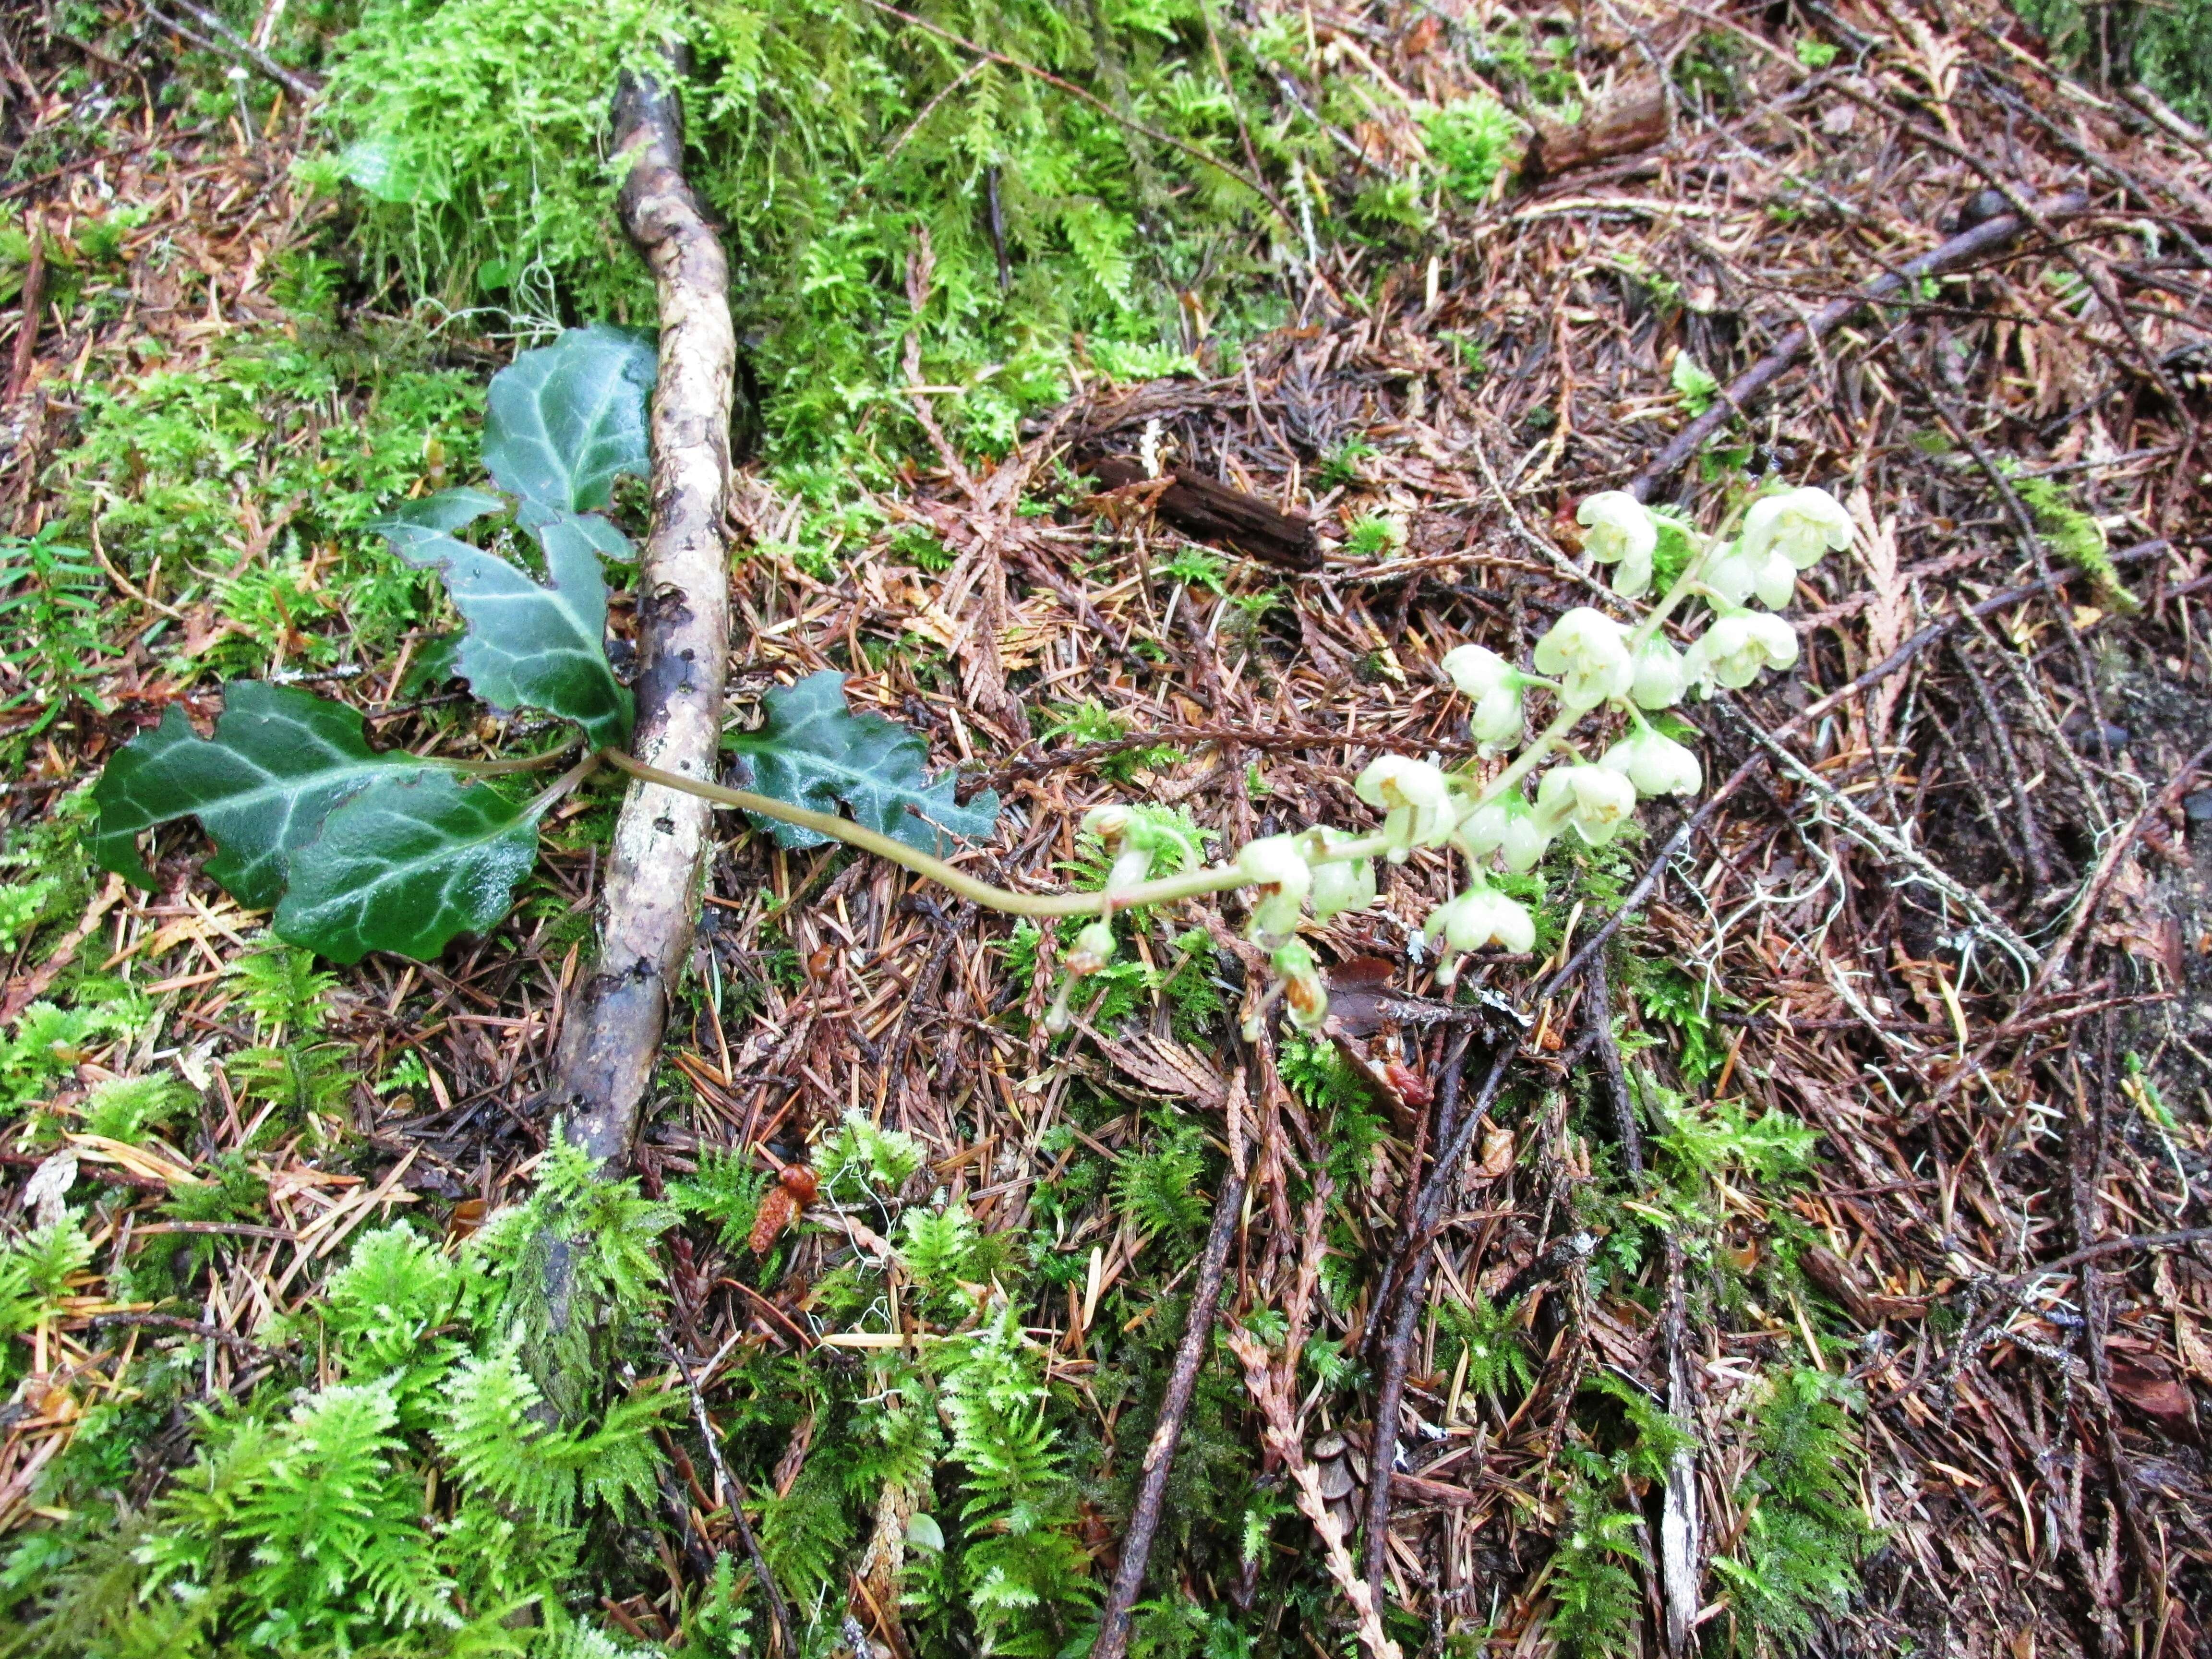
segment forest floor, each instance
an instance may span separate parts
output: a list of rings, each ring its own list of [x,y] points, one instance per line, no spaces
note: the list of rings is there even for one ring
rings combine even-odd
[[[1180,809],[1227,844],[1308,823],[1364,821],[1350,780],[1372,752],[1471,752],[1438,659],[1459,643],[1522,659],[1592,585],[1574,503],[1620,485],[1794,325],[1981,220],[2045,204],[2049,216],[1832,330],[1688,468],[1657,485],[1710,525],[1745,471],[1822,485],[1850,507],[1858,540],[1813,574],[1793,611],[1796,671],[1687,710],[1711,792],[1743,770],[1712,810],[1647,808],[1644,836],[1603,854],[1562,854],[1538,951],[1484,961],[1473,982],[1502,1009],[1665,858],[1609,965],[1534,1012],[1518,1081],[1470,1164],[1427,1292],[1407,1392],[1388,1557],[1409,1646],[1483,1632],[1498,1653],[1567,1638],[1557,1545],[1604,1492],[1635,1589],[1625,1617],[1657,1626],[1657,1480],[1621,1461],[1621,1419],[1670,1401],[1692,1436],[1708,1553],[1760,1566],[1747,1540],[1775,1378],[1809,1370],[1842,1382],[1861,1456],[1843,1465],[1871,1534],[1856,1583],[1810,1621],[1821,1651],[2200,1653],[2212,1641],[2212,146],[2187,125],[2057,78],[2007,15],[1905,3],[1583,18],[1631,102],[1646,62],[1703,88],[1618,153],[1458,210],[1432,258],[1333,246],[1232,369],[1193,323],[1198,373],[1132,386],[1101,382],[990,460],[945,450],[837,559],[793,556],[799,502],[741,471],[732,707],[825,667],[856,706],[927,732],[939,760],[1008,805],[988,865],[1005,883],[1051,886],[1084,858],[1075,826],[1095,804],[1139,798]],[[13,1398],[0,1408],[0,1550],[65,1526],[99,1492],[143,1506],[190,1456],[191,1408],[314,1358],[263,1346],[364,1230],[399,1217],[462,1237],[527,1186],[549,1125],[537,1106],[592,909],[608,788],[578,798],[527,902],[494,934],[431,964],[373,958],[310,979],[197,872],[183,842],[157,891],[85,872],[81,785],[165,707],[211,713],[215,670],[250,662],[371,712],[381,741],[439,718],[404,675],[416,633],[378,655],[319,641],[375,596],[319,586],[339,526],[289,541],[317,477],[367,498],[406,493],[465,456],[470,389],[510,345],[362,304],[327,338],[295,319],[332,212],[291,164],[310,141],[288,98],[250,125],[126,91],[170,50],[157,31],[125,55],[62,31],[1,30],[13,226],[46,237],[0,300],[0,514],[12,526],[0,655],[10,755],[0,1204],[17,1236],[67,1196],[94,1250],[58,1310],[18,1337]],[[1065,1042],[1036,1024],[1054,945],[842,853],[787,853],[732,823],[636,1164],[649,1195],[692,1172],[708,1146],[805,1159],[854,1111],[911,1135],[982,1234],[1043,1242],[1004,1272],[1070,1419],[1088,1413],[1085,1544],[1102,1583],[1126,1522],[1114,1485],[1145,1443],[1154,1401],[1097,1379],[1195,1259],[1200,1208],[1170,1102],[1221,1155],[1336,1172],[1340,1199],[1321,1225],[1255,1189],[1223,1293],[1238,1317],[1302,1270],[1331,1370],[1306,1452],[1360,1503],[1380,1340],[1371,1326],[1432,1130],[1423,1109],[1472,1029],[1486,1049],[1515,1028],[1469,1022],[1413,935],[1450,879],[1425,854],[1316,940],[1338,987],[1342,1051],[1382,1079],[1361,1087],[1321,1048],[1276,1060],[1234,1042],[1229,922],[1203,905],[1142,935],[1127,971]],[[770,1273],[709,1228],[670,1245],[669,1329],[711,1364],[795,1353],[833,1371],[869,1353],[813,1291],[864,1245],[848,1217],[799,1228]],[[1101,458],[1150,454],[1310,520],[1317,565],[1267,562],[1182,528],[1141,479],[1099,499],[1076,480]],[[1378,74],[1437,102],[1455,91],[1448,34],[1425,6],[1311,15]],[[1233,1550],[1170,1524],[1152,1569],[1202,1601],[1251,1605]],[[1212,1443],[1185,1455],[1266,1483],[1256,1424],[1224,1352]],[[639,1638],[684,1622],[680,1562],[605,1600]],[[787,1498],[817,1430],[754,1413],[756,1474]],[[107,556],[107,515],[179,526],[165,569]],[[130,1413],[133,1365],[185,1351],[197,1367],[160,1410]],[[115,1080],[160,1073],[188,1086],[190,1109],[125,1121]],[[1731,1641],[1759,1590],[1707,1580],[1708,1637]],[[852,1632],[898,1646],[897,1616],[850,1575]],[[164,471],[163,444],[224,447],[197,476]],[[283,380],[298,423],[259,423],[258,389]],[[1171,1188],[1148,1217],[1128,1199],[1133,1167]]]

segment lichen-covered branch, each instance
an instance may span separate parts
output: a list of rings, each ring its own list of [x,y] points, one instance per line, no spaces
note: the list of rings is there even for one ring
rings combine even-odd
[[[683,176],[680,107],[672,86],[681,65],[672,58],[667,82],[625,76],[613,112],[617,153],[629,164],[618,201],[624,227],[655,274],[659,319],[659,375],[651,411],[653,523],[640,569],[636,757],[656,769],[705,781],[711,778],[720,734],[729,614],[724,520],[735,349],[725,252]],[[692,941],[701,872],[712,839],[710,805],[696,796],[642,781],[633,783],[617,822],[603,887],[597,957],[563,1027],[551,1105],[574,1141],[610,1168],[627,1161],[660,1041],[671,992]]]

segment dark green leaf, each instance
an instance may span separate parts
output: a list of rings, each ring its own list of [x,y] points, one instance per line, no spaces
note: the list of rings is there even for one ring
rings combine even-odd
[[[460,646],[466,635],[464,630],[442,631],[422,638],[396,691],[400,698],[412,698],[459,677],[458,664]]]
[[[473,489],[458,488],[405,501],[387,516],[392,520],[433,531],[453,532],[486,515],[506,511],[507,503],[500,496]]]
[[[766,695],[766,720],[761,729],[733,739],[751,789],[781,801],[832,813],[846,809],[855,821],[926,852],[940,854],[951,850],[951,837],[988,838],[994,830],[999,805],[995,793],[979,793],[964,807],[957,802],[952,776],[928,777],[927,745],[920,736],[878,715],[849,714],[839,672],[824,671]],[[794,848],[819,844],[826,838],[803,828],[771,821],[767,826],[781,845]]]
[[[372,524],[410,564],[440,569],[457,609],[470,626],[454,668],[485,701],[503,708],[533,707],[577,722],[596,748],[625,742],[631,720],[631,695],[615,681],[604,652],[607,591],[590,537],[571,516],[550,522],[540,532],[551,584],[543,586],[506,561],[437,530],[396,518]]]
[[[464,784],[445,771],[427,771],[415,777],[381,780],[327,816],[320,836],[292,855],[289,887],[273,921],[278,936],[347,965],[375,949],[429,960],[459,933],[486,932],[507,913],[513,886],[533,867],[537,855],[536,817],[486,786]]]
[[[484,465],[499,487],[545,508],[579,514],[607,506],[613,478],[625,472],[642,475],[647,469],[647,401],[658,370],[653,346],[641,336],[604,324],[565,331],[552,345],[521,354],[490,381],[483,455]]]
[[[419,769],[405,759],[380,757],[367,747],[358,712],[295,690],[246,680],[227,687],[225,708],[210,740],[198,738],[179,708],[170,706],[160,726],[132,740],[109,764],[93,792],[99,815],[91,849],[100,865],[145,885],[154,884],[136,846],[141,832],[185,816],[196,816],[220,849],[205,869],[244,905],[261,909],[273,906],[284,888],[288,854],[314,836],[331,807],[380,777],[414,775]]]

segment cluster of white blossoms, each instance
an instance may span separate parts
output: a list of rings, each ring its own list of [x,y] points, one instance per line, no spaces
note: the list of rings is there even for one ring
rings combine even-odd
[[[1595,494],[1579,505],[1586,551],[1611,572],[1611,588],[1631,611],[1652,587],[1663,533],[1686,540],[1687,556],[1666,592],[1627,623],[1587,605],[1566,611],[1535,645],[1528,672],[1481,646],[1462,646],[1443,656],[1443,670],[1472,703],[1471,730],[1484,760],[1519,754],[1489,777],[1392,754],[1374,759],[1356,779],[1358,798],[1383,813],[1379,829],[1364,836],[1324,827],[1268,836],[1247,845],[1212,887],[1242,886],[1252,890],[1247,939],[1269,954],[1277,982],[1246,1020],[1249,1028],[1277,997],[1301,1026],[1316,1027],[1327,1014],[1326,988],[1310,950],[1296,935],[1306,915],[1320,921],[1370,902],[1376,893],[1373,857],[1402,863],[1416,848],[1455,848],[1465,860],[1467,883],[1427,916],[1421,936],[1443,950],[1440,981],[1453,983],[1462,956],[1495,945],[1515,953],[1532,949],[1537,930],[1528,909],[1492,883],[1496,871],[1531,872],[1557,837],[1570,831],[1593,848],[1612,842],[1645,797],[1696,794],[1704,781],[1697,756],[1654,726],[1649,717],[1692,696],[1749,685],[1763,670],[1790,666],[1799,651],[1795,629],[1771,611],[1790,603],[1798,575],[1853,540],[1846,510],[1825,490],[1798,487],[1754,500],[1734,532],[1707,538],[1676,520],[1662,520],[1626,491]],[[1094,809],[1084,821],[1113,858],[1106,900],[1145,883],[1158,850],[1142,811],[1115,806]],[[1085,927],[1065,964],[1072,981],[1103,969],[1115,950],[1110,921]],[[1623,722],[1619,736],[1593,761],[1571,739],[1585,720],[1610,714]],[[1668,639],[1668,618],[1692,598],[1706,607],[1705,625],[1685,650]],[[1552,720],[1529,739],[1526,698],[1532,690],[1549,696]],[[1066,984],[1047,1024],[1065,1029]]]

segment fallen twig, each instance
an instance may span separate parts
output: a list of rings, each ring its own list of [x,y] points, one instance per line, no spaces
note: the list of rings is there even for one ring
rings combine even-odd
[[[1214,1199],[1215,1214],[1199,1265],[1185,1327],[1163,1401],[1158,1423],[1145,1454],[1143,1478],[1091,1659],[1122,1659],[1129,1642],[1133,1609],[1143,1581],[1159,1522],[1176,1445],[1181,1437],[1196,1377],[1210,1343],[1229,1252],[1241,1218],[1246,1178],[1227,1170]]]
[[[724,251],[684,178],[678,61],[670,60],[665,82],[625,75],[616,96],[616,152],[629,162],[618,202],[625,227],[655,274],[661,324],[659,376],[652,403],[653,525],[638,570],[640,674],[632,754],[654,769],[711,782],[718,751],[729,629],[725,517],[735,348]],[[713,842],[712,806],[696,796],[641,781],[627,794],[607,860],[597,962],[564,1022],[550,1108],[568,1118],[568,1136],[602,1164],[617,1169],[628,1161],[674,987],[693,939],[700,866]]]
[[[288,69],[233,30],[220,16],[192,0],[171,0],[208,33],[204,37],[149,4],[146,14],[164,28],[195,46],[244,63],[275,82],[303,103],[313,100],[322,90],[322,82],[314,76]]]
[[[1704,444],[1790,369],[1814,343],[1864,308],[1924,277],[1961,265],[2006,246],[2027,227],[2027,218],[2019,212],[1999,214],[1873,281],[1855,295],[1834,301],[1784,334],[1769,353],[1722,389],[1706,411],[1686,424],[1626,487],[1639,500],[1648,500],[1653,489],[1698,452]],[[2069,192],[2033,207],[2033,216],[2045,221],[2080,211],[2087,200],[2081,192]]]
[[[799,1651],[793,1640],[791,1614],[744,1510],[744,1491],[728,1468],[701,1391],[684,1355],[665,1334],[659,1345],[682,1377],[690,1398],[695,1423],[703,1440],[741,1543],[767,1600],[783,1655],[796,1656]]]
[[[1314,1528],[1322,1543],[1326,1567],[1352,1607],[1358,1638],[1373,1659],[1401,1659],[1401,1650],[1384,1632],[1379,1611],[1379,1598],[1358,1574],[1346,1544],[1346,1527],[1328,1508],[1315,1466],[1304,1456],[1297,1419],[1289,1390],[1271,1363],[1266,1346],[1250,1334],[1232,1325],[1226,1339],[1243,1367],[1248,1389],[1261,1413],[1263,1437],[1289,1473],[1293,1502]],[[1377,1470],[1374,1477],[1389,1483]]]

